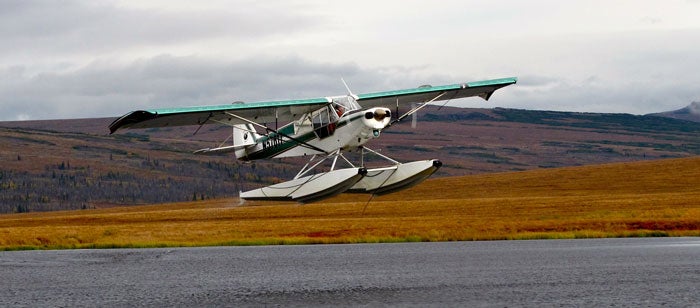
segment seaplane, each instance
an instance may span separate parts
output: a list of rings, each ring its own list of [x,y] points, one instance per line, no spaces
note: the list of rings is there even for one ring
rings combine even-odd
[[[479,97],[487,101],[497,89],[517,83],[517,77],[504,78],[436,86],[426,85],[414,88],[354,95],[343,79],[348,94],[308,99],[252,102],[248,103],[236,102],[232,104],[132,111],[118,118],[109,125],[110,135],[121,129],[140,129],[191,125],[198,126],[194,134],[204,125],[223,125],[231,127],[231,134],[222,142],[214,147],[195,150],[193,154],[204,155],[209,154],[232,153],[237,159],[245,162],[254,160],[290,157],[308,157],[308,161],[293,179],[240,193],[239,197],[244,200],[286,200],[308,203],[331,197],[344,192],[377,195],[392,193],[411,187],[425,180],[442,166],[441,160],[435,159],[406,162],[400,162],[366,146],[369,141],[380,137],[382,131],[410,116],[414,117],[419,110],[433,103],[469,97]],[[370,167],[365,164],[365,155],[376,155],[385,164]],[[351,152],[360,153],[358,161],[353,162],[344,155]],[[407,111],[399,114],[400,107]]]

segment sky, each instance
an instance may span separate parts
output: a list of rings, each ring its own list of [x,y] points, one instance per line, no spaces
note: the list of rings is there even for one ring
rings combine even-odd
[[[679,109],[700,100],[700,5],[700,0],[634,1],[566,1],[550,0],[515,1],[419,1],[415,0],[289,1],[149,1],[0,0],[0,121],[102,117],[118,117],[132,110],[291,99],[310,98],[346,94],[342,77],[354,93],[363,93],[518,76],[518,84],[497,91],[488,102],[475,97],[448,103],[452,106],[492,108],[496,107],[564,111],[644,114]]]

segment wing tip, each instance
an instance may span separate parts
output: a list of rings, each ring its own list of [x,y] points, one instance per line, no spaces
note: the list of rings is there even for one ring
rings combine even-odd
[[[501,88],[517,83],[518,79],[517,77],[507,77],[503,78],[471,82],[463,84],[463,88],[486,87],[490,87],[494,88],[490,91],[485,92],[477,96],[487,101],[489,100],[491,96],[495,93],[495,91]]]
[[[487,86],[498,86],[503,87],[508,85],[515,84],[517,83],[518,79],[517,77],[508,77],[506,78],[502,78],[486,80],[472,82],[468,82],[464,84],[463,85],[464,88],[476,87]]]
[[[145,121],[153,119],[157,117],[157,113],[153,113],[148,111],[141,110],[137,110],[126,114],[123,116],[115,120],[109,125],[110,133],[111,134],[122,128],[127,128],[135,124]]]

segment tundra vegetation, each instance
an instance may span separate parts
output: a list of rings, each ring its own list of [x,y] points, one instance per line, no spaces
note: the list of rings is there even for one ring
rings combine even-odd
[[[231,155],[213,156],[192,155],[193,150],[218,145],[230,135],[230,128],[223,126],[156,128],[108,135],[107,127],[113,118],[10,122],[0,122],[0,213],[15,213],[128,206],[183,201],[195,201],[236,197],[238,192],[279,182],[293,177],[304,163],[304,159],[263,160],[248,164],[236,162]],[[504,109],[470,109],[430,106],[421,111],[417,129],[412,129],[410,125],[394,125],[369,146],[402,161],[438,158],[445,164],[433,177],[501,172],[669,158],[700,156],[700,123],[653,116],[645,116]]]
[[[344,194],[319,203],[302,205],[294,203],[247,203],[241,206],[235,198],[201,200],[177,203],[85,210],[6,214],[0,215],[0,250],[141,247],[347,243],[575,238],[667,236],[700,236],[700,156],[686,158],[547,169],[431,179],[401,193],[375,197],[368,203],[369,195]]]

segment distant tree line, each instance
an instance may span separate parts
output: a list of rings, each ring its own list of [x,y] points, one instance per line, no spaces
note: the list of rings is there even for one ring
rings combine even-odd
[[[36,211],[87,209],[104,204],[130,205],[185,201],[237,196],[240,190],[245,190],[281,181],[280,179],[293,175],[293,170],[284,165],[262,164],[241,164],[234,162],[226,163],[215,161],[200,162],[195,160],[173,161],[153,160],[147,158],[138,164],[139,172],[129,171],[125,168],[116,168],[105,171],[98,171],[88,165],[84,166],[66,161],[58,164],[44,166],[44,172],[35,174],[24,171],[0,170],[0,213],[18,213]]]

